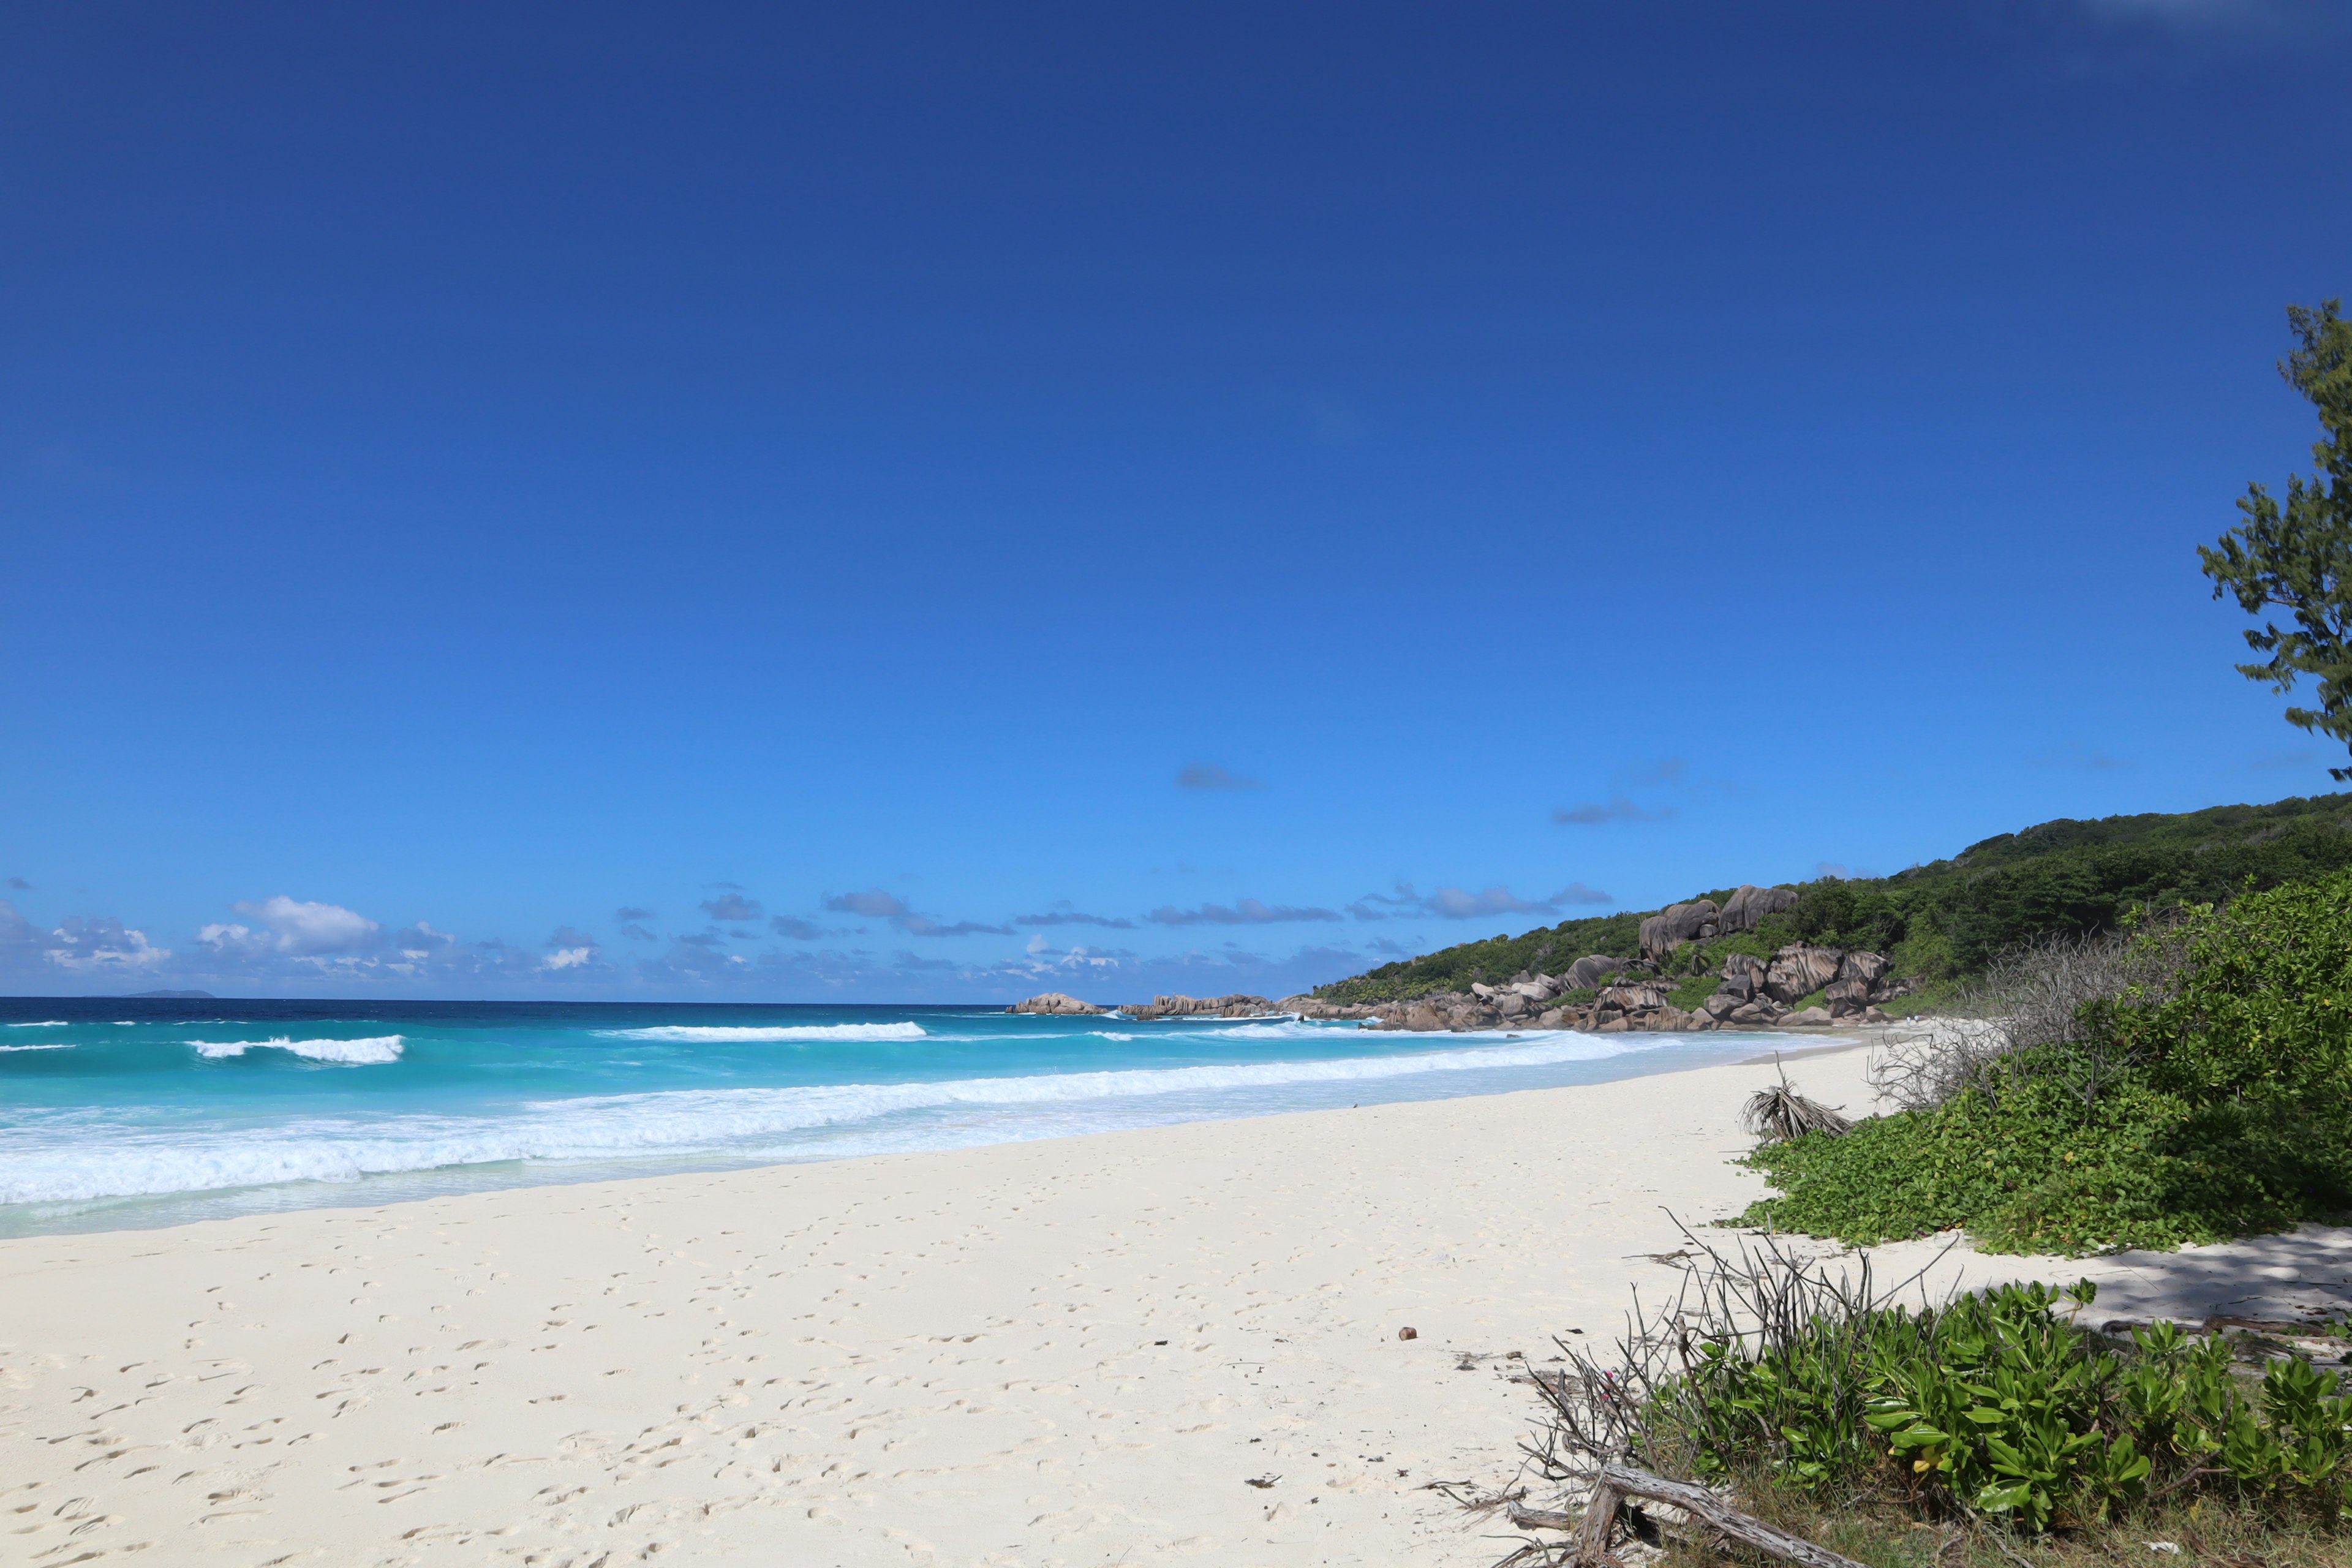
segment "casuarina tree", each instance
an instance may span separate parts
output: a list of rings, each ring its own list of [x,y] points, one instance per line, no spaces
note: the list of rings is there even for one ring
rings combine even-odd
[[[2211,547],[2199,546],[2204,573],[2215,582],[2214,597],[2231,593],[2250,616],[2281,609],[2293,616],[2293,626],[2284,629],[2272,620],[2244,633],[2249,646],[2266,659],[2238,666],[2242,673],[2286,694],[2301,675],[2314,678],[2317,708],[2289,707],[2287,721],[2352,746],[2352,323],[2340,318],[2338,300],[2315,309],[2289,307],[2289,321],[2300,345],[2280,367],[2283,376],[2317,409],[2324,437],[2313,448],[2317,470],[2308,480],[2290,474],[2284,504],[2263,485],[2255,483],[2237,504],[2245,520]],[[2352,779],[2352,766],[2329,770],[2337,781]]]

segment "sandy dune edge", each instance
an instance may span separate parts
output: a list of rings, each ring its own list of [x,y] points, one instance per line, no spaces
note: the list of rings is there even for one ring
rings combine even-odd
[[[1698,1224],[1735,1212],[1760,1185],[1738,1168],[1737,1105],[1772,1071],[1750,1065],[1554,1090],[1128,1131],[966,1151],[469,1195],[424,1203],[0,1244],[0,1560],[57,1565],[135,1554],[165,1563],[608,1564],[661,1560],[822,1564],[1487,1563],[1498,1552],[1423,1486],[1432,1479],[1505,1480],[1536,1406],[1508,1351],[1548,1357],[1555,1331],[1614,1330],[1634,1281],[1666,1285],[1675,1213]],[[1801,1086],[1860,1109],[1864,1058],[1858,1051],[1800,1063]]]

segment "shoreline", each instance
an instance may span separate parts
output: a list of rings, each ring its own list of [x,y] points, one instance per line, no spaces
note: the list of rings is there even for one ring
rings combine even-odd
[[[1638,1279],[1664,1282],[1680,1238],[1667,1210],[1696,1225],[1737,1211],[1762,1184],[1738,1166],[1738,1102],[1771,1072],[1737,1065],[1481,1097],[1400,1102],[694,1175],[511,1189],[403,1204],[0,1241],[0,1477],[30,1551],[157,1548],[163,1561],[588,1563],[656,1549],[693,1561],[1030,1564],[1182,1562],[1486,1564],[1494,1544],[1426,1482],[1507,1479],[1538,1406],[1507,1352],[1542,1360],[1556,1331],[1612,1332]],[[1808,1066],[1807,1091],[1853,1099],[1864,1058],[1851,1051]]]
[[[370,1209],[472,1194],[695,1175],[924,1152],[944,1152],[1040,1139],[1022,1129],[1005,1129],[996,1137],[911,1147],[856,1148],[838,1153],[794,1151],[759,1154],[689,1149],[668,1154],[656,1148],[614,1154],[382,1169],[347,1179],[299,1179],[264,1184],[23,1201],[0,1206],[0,1241],[123,1231],[152,1231],[226,1219],[283,1215],[318,1209]],[[1666,1036],[1613,1054],[1557,1064],[1576,1077],[1568,1083],[1509,1084],[1469,1089],[1468,1094],[1507,1093],[1685,1073],[1721,1065],[1757,1065],[1864,1048],[1885,1037],[1886,1028],[1845,1026],[1837,1029],[1730,1031],[1718,1042],[1696,1036]],[[1410,1103],[1465,1097],[1458,1080],[1449,1075],[1368,1079],[1333,1089],[1325,1106],[1252,1107],[1244,1102],[1205,1108],[1163,1121],[1150,1114],[1147,1101],[1128,1102],[1137,1114],[1129,1128],[1305,1113],[1358,1094],[1361,1103]],[[1530,1029],[1405,1037],[1427,1051],[1474,1052],[1579,1032]],[[1695,1047],[1698,1060],[1643,1059],[1677,1045]],[[1744,1057],[1727,1052],[1776,1038],[1790,1045]],[[1081,1136],[1120,1129],[1114,1125],[1045,1133],[1045,1138]],[[1479,1072],[1541,1071],[1501,1064]],[[1000,1076],[1017,1081],[1034,1075],[1015,1072]],[[1396,1095],[1407,1084],[1423,1093]]]

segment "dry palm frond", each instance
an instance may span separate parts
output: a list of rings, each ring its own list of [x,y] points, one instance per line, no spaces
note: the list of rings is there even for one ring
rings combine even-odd
[[[1852,1130],[1851,1121],[1833,1110],[1796,1093],[1782,1072],[1780,1082],[1751,1095],[1742,1110],[1742,1123],[1748,1131],[1770,1142],[1788,1142],[1814,1132],[1841,1137]]]

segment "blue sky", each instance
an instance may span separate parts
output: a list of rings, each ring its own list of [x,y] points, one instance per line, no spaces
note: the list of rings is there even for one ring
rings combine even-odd
[[[17,7],[0,22],[0,990],[882,1000],[1297,989],[1402,952],[1729,884],[1896,868],[2035,821],[2324,792],[2329,758],[2233,669],[2241,616],[2210,600],[2192,550],[2230,525],[2245,482],[2309,468],[2310,413],[2276,377],[2286,307],[2352,287],[2338,91],[2352,54],[2346,4],[1979,0],[1974,3],[1590,5]]]

